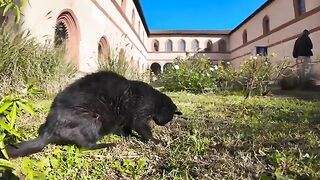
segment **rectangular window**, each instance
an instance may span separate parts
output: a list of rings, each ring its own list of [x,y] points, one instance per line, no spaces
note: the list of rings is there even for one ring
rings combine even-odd
[[[304,14],[305,14],[306,11],[305,0],[293,0],[294,4],[295,17],[298,17]]]
[[[257,46],[256,49],[256,54],[259,54],[259,56],[267,56],[268,54],[268,47],[264,46]]]

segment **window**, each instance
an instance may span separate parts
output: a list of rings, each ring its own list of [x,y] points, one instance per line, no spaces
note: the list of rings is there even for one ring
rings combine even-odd
[[[126,54],[124,49],[122,48],[121,47],[119,54],[119,61],[124,62],[125,62],[126,58]]]
[[[219,52],[223,52],[222,53],[226,52],[226,41],[223,39],[222,39],[218,42],[218,46]]]
[[[263,33],[264,35],[270,32],[270,23],[268,15],[267,17],[266,15],[263,19]]]
[[[257,46],[256,49],[256,54],[259,54],[261,56],[267,56],[268,54],[268,47],[262,46]]]
[[[305,0],[294,0],[294,7],[295,13],[295,17],[298,17],[302,15],[306,12],[305,4]]]
[[[212,52],[213,50],[213,44],[211,40],[208,40],[207,42],[205,51],[208,52]]]
[[[140,26],[140,20],[138,23],[138,33],[137,31],[138,35],[139,36],[140,36],[140,32],[141,26],[140,28],[141,24]]]
[[[159,41],[158,40],[154,40],[152,44],[152,50],[156,52],[160,51],[159,50]]]
[[[130,62],[130,66],[133,67],[134,67],[134,61],[133,57],[131,57]]]
[[[68,38],[68,31],[66,25],[62,22],[58,22],[56,25],[55,29],[55,33],[54,40],[55,47],[59,47],[64,46],[66,41]]]
[[[135,12],[136,11],[132,10],[132,22],[131,22],[133,27],[135,27]]]
[[[110,49],[109,51],[109,45],[106,37],[104,36],[102,37],[101,37],[99,42],[98,45],[98,59],[101,63],[102,62],[108,59]]]
[[[168,52],[172,52],[173,50],[173,45],[171,40],[168,40],[166,44],[166,51]]]
[[[144,44],[145,42],[145,32],[143,30],[143,35],[142,36],[143,40],[142,40]]]
[[[159,75],[161,72],[161,68],[160,64],[156,63],[152,63],[151,68],[151,73],[152,71],[155,75]]]
[[[194,52],[199,50],[199,41],[197,40],[193,40],[191,46],[191,50]]]
[[[127,4],[126,0],[121,0],[121,7],[122,11],[124,11],[125,13],[126,7],[126,2]]]
[[[185,52],[186,48],[186,44],[184,40],[180,40],[179,43],[179,51],[181,52]]]
[[[244,30],[242,35],[242,39],[243,43],[244,44],[248,42],[247,35],[247,30]]]
[[[63,10],[63,12],[58,16],[57,21],[55,28],[55,35],[54,40],[55,46],[63,46],[66,48],[67,54],[67,59],[74,63],[77,67],[79,64],[79,57],[80,37],[80,30],[78,24],[77,18],[71,10]]]

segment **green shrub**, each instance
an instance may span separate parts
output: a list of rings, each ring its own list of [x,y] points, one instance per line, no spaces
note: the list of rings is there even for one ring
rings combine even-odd
[[[29,82],[48,93],[57,93],[64,85],[68,83],[70,79],[76,72],[76,68],[65,60],[64,51],[63,49],[54,48],[51,43],[41,44],[36,41],[36,39],[32,38],[28,31],[17,33],[12,33],[12,27],[4,27],[0,29],[0,96],[4,94],[18,94],[25,93],[27,85]]]
[[[270,90],[269,87],[271,82],[276,81],[283,72],[283,71],[287,69],[289,65],[289,61],[272,62],[272,56],[268,57],[264,56],[254,56],[244,61],[239,74],[239,82],[243,85],[246,98],[247,98],[253,95],[257,95],[261,96],[266,94]]]
[[[238,81],[239,76],[239,72],[232,66],[231,67],[230,62],[225,63],[219,60],[218,65],[214,66],[216,70],[217,76],[217,84],[219,88],[219,90],[224,91],[234,91],[241,90],[242,88],[242,87]]]
[[[201,56],[196,56],[183,59],[177,58],[173,64],[166,69],[164,71],[160,76],[160,83],[164,88],[164,90],[171,91],[185,91],[195,93],[201,93],[210,91],[219,92],[223,92],[227,91],[232,92],[242,91],[247,98],[253,95],[258,95],[260,96],[265,94],[269,91],[269,87],[272,82],[276,80],[289,65],[288,61],[272,62],[272,57],[266,57],[256,56],[245,59],[240,69],[236,69],[230,65],[229,61],[225,63],[221,61],[216,65],[212,65],[208,58]]]
[[[200,57],[188,57],[185,59],[177,58],[172,66],[168,66],[160,76],[160,83],[164,88],[164,90],[169,91],[186,91],[194,93],[200,93],[217,90],[217,86],[215,83],[216,77],[216,73],[215,73],[210,61],[207,57],[202,56]]]

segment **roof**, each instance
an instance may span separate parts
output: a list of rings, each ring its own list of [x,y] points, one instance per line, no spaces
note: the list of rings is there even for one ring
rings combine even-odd
[[[232,31],[230,30],[153,30],[155,31],[150,31],[150,36],[191,36],[189,35],[204,36],[221,35],[227,35]]]
[[[147,23],[146,22],[146,21],[141,5],[140,0],[133,0],[134,3],[141,19],[146,31],[146,32],[149,37],[150,33]]]

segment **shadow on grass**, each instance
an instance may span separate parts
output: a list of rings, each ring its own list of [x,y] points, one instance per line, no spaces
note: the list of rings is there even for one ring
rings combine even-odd
[[[305,89],[301,89],[303,88],[292,90],[282,90],[278,87],[272,87],[271,89],[272,95],[274,95],[276,97],[289,97],[304,100],[320,100],[320,86],[316,86],[311,88]]]

